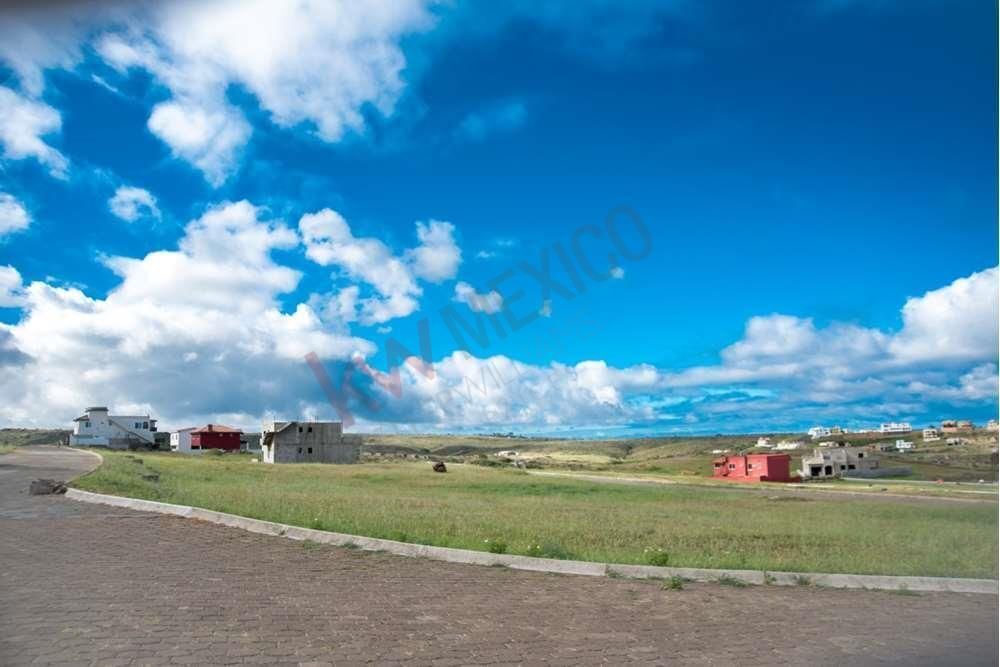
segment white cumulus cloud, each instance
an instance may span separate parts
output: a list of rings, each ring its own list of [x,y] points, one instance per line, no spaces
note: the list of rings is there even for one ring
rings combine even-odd
[[[20,273],[12,266],[0,266],[0,308],[20,307],[24,301],[22,279]]]
[[[0,239],[8,234],[27,229],[31,223],[31,216],[25,207],[17,198],[7,193],[0,192]]]
[[[417,222],[418,247],[408,251],[407,256],[416,276],[429,282],[438,283],[455,277],[462,258],[462,253],[454,238],[454,226],[447,222],[432,220],[426,224]]]
[[[155,197],[148,191],[141,188],[129,186],[120,186],[109,200],[108,204],[112,213],[119,218],[128,222],[134,222],[143,217],[158,219],[161,215]]]
[[[463,281],[455,284],[453,301],[466,304],[469,308],[475,312],[481,312],[489,314],[493,314],[499,312],[503,306],[503,298],[501,294],[494,290],[487,293],[479,293],[469,284]]]
[[[61,128],[61,116],[55,109],[41,101],[32,99],[4,86],[0,86],[0,145],[5,159],[17,160],[33,158],[46,168],[53,177],[66,178],[69,162],[65,156],[46,142],[45,137],[59,132]]]
[[[62,423],[87,404],[110,404],[119,409],[151,409],[165,419],[188,420],[223,413],[241,413],[243,424],[258,422],[265,409],[295,414],[308,394],[315,400],[316,384],[303,360],[310,351],[325,360],[349,358],[353,354],[369,355],[375,348],[368,341],[328,330],[307,303],[283,309],[278,297],[295,289],[301,274],[272,260],[271,251],[297,247],[297,233],[280,222],[264,219],[262,211],[245,201],[216,205],[188,224],[177,249],[152,252],[140,258],[112,257],[104,261],[121,279],[105,298],[92,298],[79,289],[32,282],[20,291],[21,320],[12,325],[0,324],[0,336],[18,355],[18,373],[0,373],[0,423]]]
[[[308,258],[320,265],[338,267],[348,279],[370,286],[374,294],[362,297],[358,285],[347,286],[327,301],[323,311],[332,315],[331,319],[347,322],[357,320],[366,325],[378,324],[414,313],[419,307],[419,299],[423,292],[419,279],[436,283],[454,277],[461,259],[461,252],[454,240],[454,227],[451,223],[436,221],[416,224],[417,245],[398,256],[381,240],[369,237],[355,237],[347,221],[336,211],[325,209],[301,217],[299,225]]]
[[[251,135],[251,127],[240,111],[226,101],[226,91],[235,84],[253,95],[274,124],[287,128],[303,125],[324,142],[337,142],[349,133],[364,133],[366,123],[361,109],[370,107],[385,115],[391,114],[405,85],[402,74],[406,61],[399,43],[405,35],[430,28],[433,17],[419,0],[402,0],[390,3],[378,0],[273,2],[266,0],[202,0],[152,4],[130,15],[123,28],[105,32],[96,41],[97,52],[109,63],[120,69],[143,68],[169,89],[173,98],[155,107],[148,126],[175,154],[197,166],[211,183],[219,185],[236,169],[239,154]]]

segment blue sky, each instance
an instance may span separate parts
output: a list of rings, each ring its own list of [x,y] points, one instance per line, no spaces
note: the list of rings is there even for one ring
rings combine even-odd
[[[348,392],[347,404],[358,429],[569,431],[588,434],[763,431],[832,422],[861,426],[895,418],[931,423],[946,417],[994,418],[997,404],[997,9],[975,2],[629,3],[397,3],[186,3],[89,8],[65,3],[48,12],[5,11],[0,26],[0,364],[5,364],[0,424],[59,424],[90,402],[153,411],[171,425],[210,420],[253,426],[263,415],[337,417],[303,358],[312,350],[341,387],[344,367],[392,370],[383,349],[390,338],[416,353],[421,321],[429,327],[434,378],[402,369],[400,395],[353,375],[363,400]],[[573,283],[559,261],[557,246],[581,269],[573,239],[603,279],[583,277],[573,290],[543,294],[535,276],[546,267],[561,286]],[[457,341],[448,320],[488,326],[488,345]],[[613,244],[605,222],[613,210],[624,247]],[[650,248],[630,259],[622,249],[640,245],[646,232]],[[534,319],[512,332],[511,320]]]

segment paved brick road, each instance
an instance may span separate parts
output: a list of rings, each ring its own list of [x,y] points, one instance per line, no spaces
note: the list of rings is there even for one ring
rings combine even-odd
[[[900,595],[891,593],[761,587],[739,589],[716,585],[687,585],[683,591],[664,591],[654,582],[563,576],[433,562],[300,543],[177,518],[79,504],[61,497],[29,497],[25,492],[29,479],[42,476],[69,476],[93,464],[84,454],[51,448],[32,448],[0,459],[0,664],[216,664],[261,663],[313,664],[396,663],[448,665],[509,663],[569,665],[602,663],[779,664],[997,664],[997,597],[953,594]]]

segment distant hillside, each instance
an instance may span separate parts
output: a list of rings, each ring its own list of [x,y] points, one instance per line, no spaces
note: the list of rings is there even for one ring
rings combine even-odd
[[[499,464],[497,452],[515,450],[520,459],[531,462],[532,466],[595,471],[628,471],[690,476],[710,476],[715,452],[772,451],[755,449],[757,435],[729,435],[658,437],[612,440],[590,440],[523,438],[476,435],[438,435],[364,434],[362,453],[368,459],[404,457],[437,458],[484,464]],[[904,454],[892,452],[881,454],[886,465],[911,467],[915,479],[960,481],[996,480],[995,452],[997,445],[996,431],[976,430],[955,434],[962,442],[956,445],[947,445],[945,440],[924,443],[919,431],[901,436],[872,433],[836,435],[822,440],[844,441],[851,445],[893,444],[898,439],[912,440],[916,446],[912,452]],[[803,454],[810,453],[818,444],[802,434],[769,434],[773,443],[786,439],[803,442],[801,449],[790,451],[793,467],[798,468]]]
[[[60,444],[71,431],[63,429],[37,429],[5,428],[0,430],[0,447],[13,447],[43,444]]]

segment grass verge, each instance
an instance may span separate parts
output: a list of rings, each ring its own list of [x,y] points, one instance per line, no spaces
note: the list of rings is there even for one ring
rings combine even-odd
[[[668,555],[671,566],[786,571],[809,571],[899,575],[997,577],[997,505],[990,503],[915,503],[904,500],[870,500],[860,496],[775,504],[762,495],[708,487],[623,485],[531,476],[512,470],[452,465],[446,475],[432,473],[427,463],[342,465],[263,465],[241,456],[199,457],[144,453],[138,456],[109,451],[101,468],[74,483],[80,489],[194,506],[298,526],[433,545],[486,551],[502,548],[507,553],[618,563],[648,563],[651,550]]]

